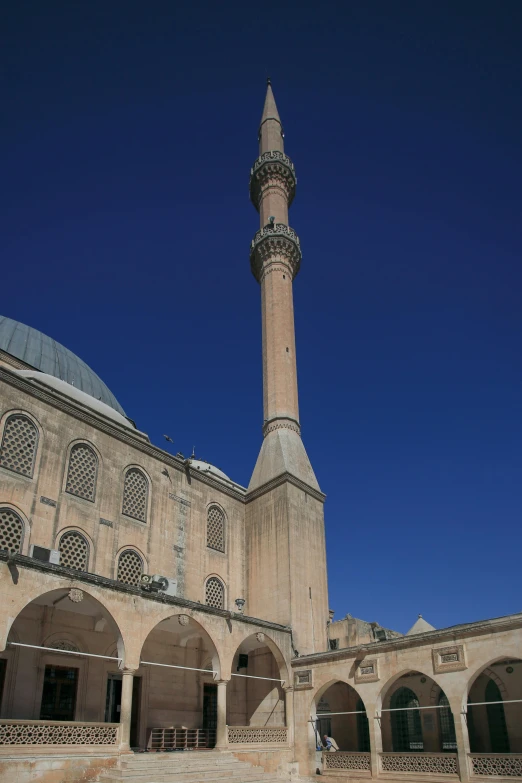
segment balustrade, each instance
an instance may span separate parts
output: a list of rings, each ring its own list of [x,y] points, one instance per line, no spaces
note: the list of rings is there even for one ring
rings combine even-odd
[[[458,763],[456,754],[448,753],[410,753],[386,752],[380,754],[380,766],[382,772],[401,773],[427,774],[442,775],[458,775]]]
[[[474,754],[469,754],[470,764],[470,772],[472,776],[478,776],[482,777],[486,776],[495,777],[515,777],[522,778],[522,754]]]
[[[348,752],[342,751],[332,752],[326,751],[322,753],[323,763],[324,770],[337,770],[363,772],[371,773],[371,754],[368,752]]]
[[[248,727],[228,726],[228,744],[286,744],[288,741],[288,730],[286,726],[263,727]]]
[[[37,745],[42,746],[61,745],[115,746],[117,744],[119,723],[111,723],[59,721],[2,719],[0,723],[0,746],[18,746]]]

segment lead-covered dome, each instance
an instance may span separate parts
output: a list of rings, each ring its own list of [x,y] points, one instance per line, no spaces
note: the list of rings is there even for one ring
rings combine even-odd
[[[93,370],[81,359],[62,345],[36,329],[6,317],[0,316],[0,350],[20,360],[31,367],[68,383],[96,399],[101,401],[125,416],[125,412],[111,391]]]

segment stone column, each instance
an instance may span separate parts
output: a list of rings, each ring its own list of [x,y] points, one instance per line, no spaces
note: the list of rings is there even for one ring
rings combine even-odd
[[[367,705],[367,715],[369,728],[370,746],[371,759],[370,760],[372,778],[377,778],[380,773],[380,760],[379,755],[382,751],[382,742],[381,723],[382,717],[378,718],[376,716],[376,712],[373,706]]]
[[[228,681],[224,680],[221,681],[217,681],[217,714],[216,749],[219,750],[224,750],[228,748],[227,726],[226,722],[227,718],[227,687]]]
[[[469,783],[470,777],[469,763],[468,761],[470,749],[466,715],[462,714],[462,703],[460,698],[452,699],[448,698],[454,719],[455,731],[457,746],[457,752],[460,780],[464,783]]]
[[[294,757],[294,686],[289,686],[284,688],[285,696],[285,721],[287,728],[288,743],[292,748],[292,761]]]
[[[137,671],[133,669],[122,669],[122,685],[120,715],[120,752],[130,752],[130,734],[131,726],[132,704],[134,673]]]

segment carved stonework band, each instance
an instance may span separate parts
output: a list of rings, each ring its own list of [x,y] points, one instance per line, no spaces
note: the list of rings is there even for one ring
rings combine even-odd
[[[255,207],[259,212],[263,191],[268,187],[279,187],[285,192],[289,207],[294,199],[297,180],[294,166],[290,158],[280,151],[267,151],[257,158],[251,170],[250,177],[250,198]]]
[[[286,417],[275,417],[264,423],[263,430],[263,436],[266,437],[270,432],[281,429],[288,429],[293,431],[300,435],[301,432],[299,422],[292,418]]]
[[[268,264],[276,262],[285,263],[291,270],[294,279],[299,270],[302,256],[299,239],[295,231],[285,224],[277,223],[277,224],[265,226],[256,233],[252,241],[250,251],[250,260],[252,272],[259,283],[263,275],[263,268]]]

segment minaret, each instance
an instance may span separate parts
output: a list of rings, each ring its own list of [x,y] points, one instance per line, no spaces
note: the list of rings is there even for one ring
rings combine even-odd
[[[291,627],[294,647],[302,654],[324,651],[327,647],[328,606],[323,504],[324,500],[301,439],[299,417],[292,286],[301,264],[301,251],[298,237],[288,224],[288,209],[295,195],[296,181],[294,165],[284,152],[283,129],[269,81],[259,133],[260,153],[251,170],[250,197],[260,216],[260,227],[251,244],[250,258],[252,271],[261,288],[263,360],[264,438],[246,496],[245,527],[247,558],[247,613]]]
[[[295,195],[296,181],[294,165],[284,151],[284,136],[283,129],[269,79],[259,133],[259,155],[251,171],[250,182],[250,196],[253,204],[260,214],[260,227],[251,244],[250,259],[252,272],[261,286],[263,359],[264,440],[249,487],[250,491],[285,473],[289,473],[314,488],[320,489],[301,440],[300,432],[292,287],[301,264],[301,251],[298,235],[288,226],[288,209]]]

